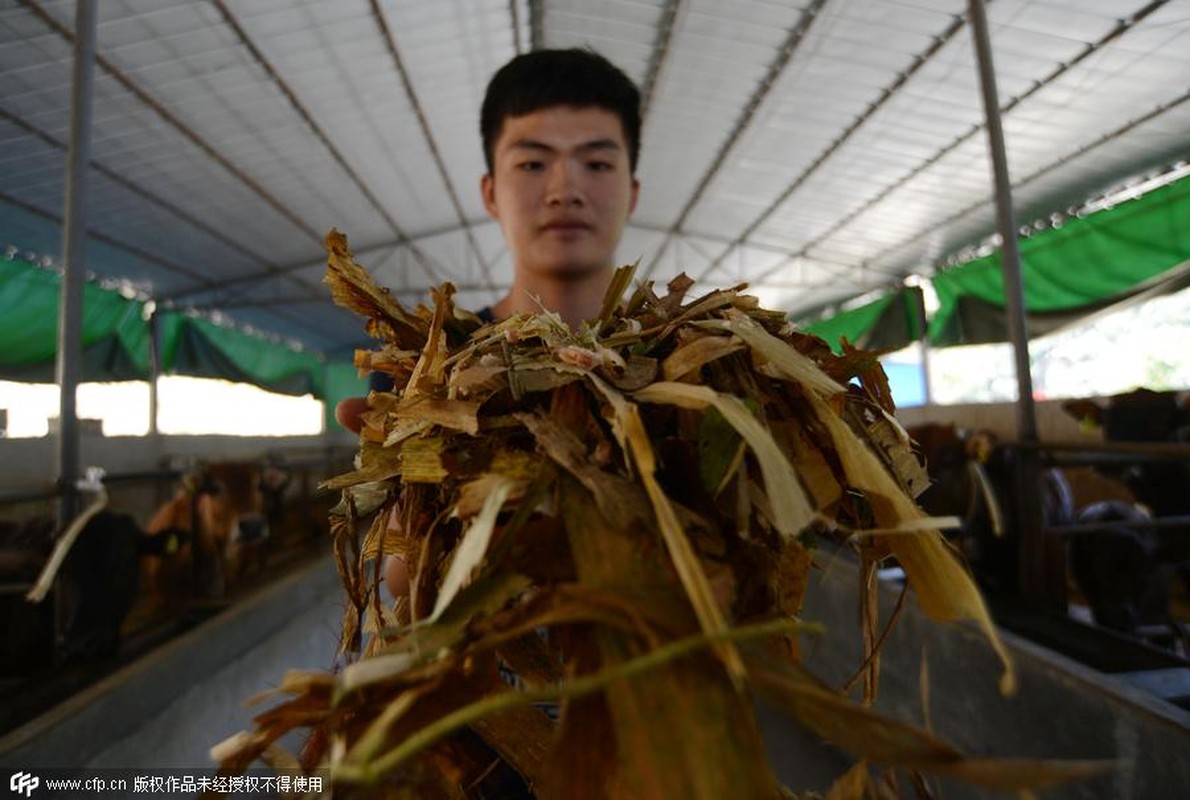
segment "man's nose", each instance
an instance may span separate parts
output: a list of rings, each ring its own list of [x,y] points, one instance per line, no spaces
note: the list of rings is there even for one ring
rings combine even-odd
[[[553,207],[581,207],[585,201],[580,180],[573,165],[562,162],[556,162],[550,166],[547,184],[547,204]]]

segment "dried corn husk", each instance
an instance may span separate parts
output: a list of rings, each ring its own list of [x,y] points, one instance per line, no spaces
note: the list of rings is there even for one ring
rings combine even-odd
[[[734,287],[686,302],[690,279],[676,278],[662,298],[646,282],[620,304],[633,268],[617,270],[599,318],[574,331],[549,311],[488,324],[454,307],[449,284],[434,293],[434,308],[404,309],[355,262],[341,233],[330,232],[327,281],[337,302],[360,313],[379,342],[377,352],[357,356],[358,365],[390,373],[397,389],[370,397],[357,470],[326,483],[345,492],[331,528],[347,598],[341,649],[354,663],[335,679],[290,676],[280,691],[292,698],[257,719],[257,732],[224,744],[224,766],[241,769],[296,726],[314,729],[302,761],[307,769],[329,768],[341,796],[444,797],[504,791],[481,787],[501,772],[522,779],[539,798],[780,798],[753,718],[751,692],[764,693],[815,732],[863,761],[833,786],[830,797],[862,796],[869,786],[867,763],[957,777],[999,789],[1037,786],[1087,772],[1090,765],[1013,761],[1000,770],[966,756],[927,731],[887,718],[818,681],[799,659],[799,639],[815,626],[797,618],[814,562],[813,542],[831,535],[860,552],[866,564],[897,557],[924,612],[938,620],[975,619],[1004,661],[1003,689],[1012,690],[1013,670],[971,578],[911,497],[922,489],[921,470],[895,420],[886,378],[873,356],[852,350],[840,357]],[[412,593],[390,610],[380,601],[378,558],[398,554],[409,566]],[[868,606],[865,696],[874,697],[879,643]],[[361,542],[363,508],[376,516]],[[556,723],[538,704],[560,704]]]

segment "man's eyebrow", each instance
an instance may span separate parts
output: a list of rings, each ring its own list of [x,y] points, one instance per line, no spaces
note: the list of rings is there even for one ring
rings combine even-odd
[[[615,140],[610,138],[593,140],[582,145],[577,149],[584,150],[600,150],[619,151],[623,149],[619,143]]]
[[[509,144],[509,149],[525,149],[542,151],[547,152],[553,152],[554,148],[540,141],[529,139],[519,139]]]
[[[580,145],[576,149],[580,151],[619,151],[624,148],[614,139],[608,138],[591,140]],[[544,152],[555,152],[556,148],[544,142],[538,140],[523,138],[510,143],[508,149],[519,150],[530,150]]]

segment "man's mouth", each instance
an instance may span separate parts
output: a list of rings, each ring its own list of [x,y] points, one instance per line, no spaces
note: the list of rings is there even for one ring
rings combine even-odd
[[[544,231],[574,232],[591,230],[592,226],[582,220],[572,219],[561,219],[549,221],[540,228]]]

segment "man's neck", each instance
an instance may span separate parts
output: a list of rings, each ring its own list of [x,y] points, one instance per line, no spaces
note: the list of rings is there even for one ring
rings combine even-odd
[[[600,312],[604,295],[613,273],[610,268],[589,273],[580,279],[562,281],[525,274],[519,271],[510,293],[492,307],[496,319],[504,319],[516,313],[539,313],[544,309],[555,312],[573,329],[577,329],[582,322],[597,317]]]

